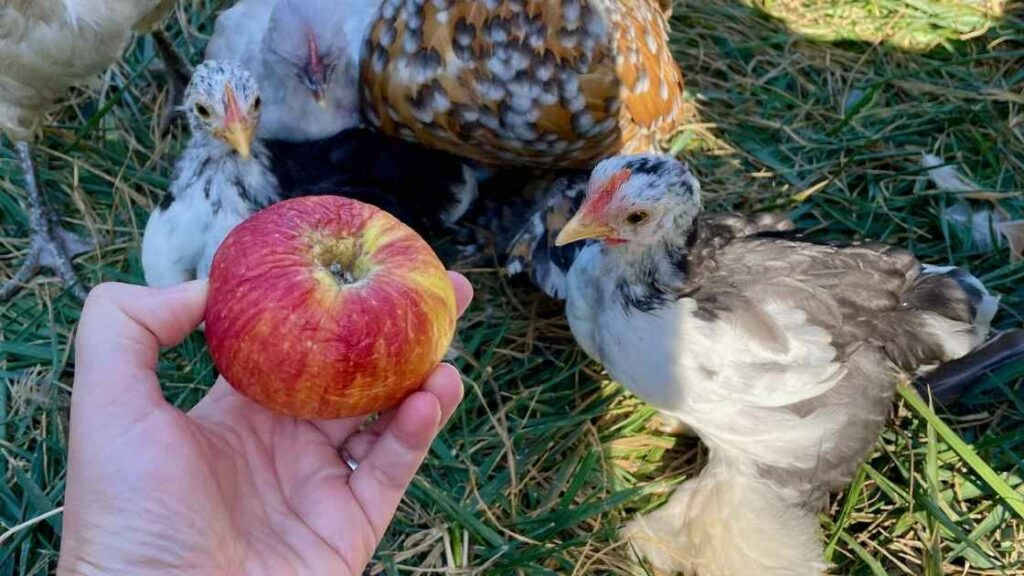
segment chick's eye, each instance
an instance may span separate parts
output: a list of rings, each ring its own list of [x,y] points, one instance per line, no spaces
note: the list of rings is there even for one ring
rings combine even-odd
[[[636,225],[640,224],[644,222],[648,219],[649,215],[646,211],[635,211],[629,213],[626,218],[627,223],[632,225]]]
[[[211,111],[209,107],[201,103],[196,103],[194,108],[196,113],[200,118],[204,120],[208,120],[211,116]]]
[[[261,107],[262,102],[261,97],[257,96],[254,101],[252,105],[252,110],[255,112],[259,112]]]

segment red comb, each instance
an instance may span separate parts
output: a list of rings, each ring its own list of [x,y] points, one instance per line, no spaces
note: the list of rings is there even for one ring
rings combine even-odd
[[[322,75],[324,71],[324,67],[323,62],[320,57],[318,45],[315,34],[311,29],[307,29],[307,37],[310,61],[309,62],[308,69],[311,74]]]
[[[616,194],[621,187],[631,176],[631,170],[624,168],[608,178],[597,187],[593,192],[589,194],[583,210],[588,214],[597,214],[603,212],[613,200]]]

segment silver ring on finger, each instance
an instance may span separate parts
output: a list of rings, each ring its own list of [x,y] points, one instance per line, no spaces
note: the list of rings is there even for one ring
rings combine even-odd
[[[342,451],[341,455],[345,463],[352,472],[355,472],[359,464],[359,462],[350,456],[346,451]]]

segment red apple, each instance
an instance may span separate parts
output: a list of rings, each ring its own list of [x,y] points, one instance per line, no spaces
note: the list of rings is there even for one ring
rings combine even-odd
[[[213,259],[205,318],[205,334],[216,367],[235,389],[269,409],[299,418],[322,419],[369,414],[392,407],[418,388],[450,347],[457,319],[455,294],[446,271],[433,250],[418,234],[386,212],[367,204],[336,196],[292,198],[260,211],[240,224],[225,239]]]

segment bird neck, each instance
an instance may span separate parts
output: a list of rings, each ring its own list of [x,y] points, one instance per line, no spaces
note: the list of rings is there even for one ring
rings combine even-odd
[[[697,232],[695,223],[690,234],[667,234],[656,242],[644,245],[632,246],[628,243],[620,245],[603,247],[606,257],[611,260],[618,274],[617,288],[626,307],[649,311],[670,304],[686,291],[690,275],[690,264],[689,251]]]
[[[262,141],[258,138],[253,141],[251,148],[251,157],[247,159],[243,158],[229,146],[208,134],[200,132],[193,137],[179,165],[179,173],[176,180],[186,187],[196,187],[198,183],[202,183],[202,187],[208,187],[209,194],[221,194],[226,190],[234,191],[249,205],[258,208],[265,207],[279,200],[279,187],[278,182],[271,168],[270,154]]]

